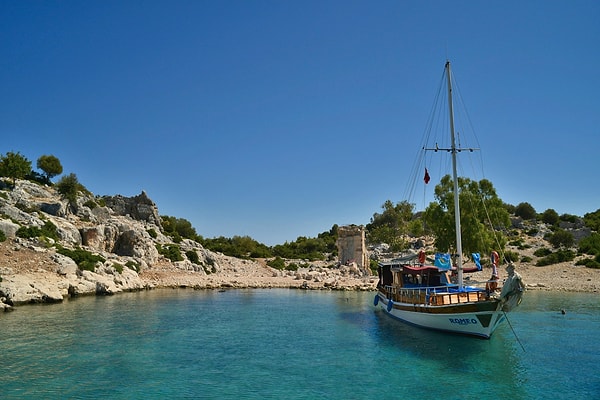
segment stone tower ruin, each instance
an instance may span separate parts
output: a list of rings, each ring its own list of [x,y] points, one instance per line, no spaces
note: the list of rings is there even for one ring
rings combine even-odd
[[[341,264],[348,264],[355,263],[358,268],[365,272],[365,274],[370,274],[369,260],[365,240],[365,230],[363,226],[348,225],[338,227],[338,235],[337,244],[339,260]]]

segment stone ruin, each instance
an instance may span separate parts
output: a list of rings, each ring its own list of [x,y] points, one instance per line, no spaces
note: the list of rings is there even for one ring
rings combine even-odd
[[[370,274],[369,258],[366,246],[365,234],[365,230],[363,226],[349,225],[347,226],[342,226],[338,228],[338,236],[337,243],[339,261],[343,265],[349,265],[353,263],[362,271],[366,274]]]

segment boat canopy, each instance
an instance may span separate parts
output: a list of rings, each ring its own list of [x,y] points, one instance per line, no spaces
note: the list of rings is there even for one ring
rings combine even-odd
[[[444,272],[446,271],[438,268],[439,267],[428,265],[423,266],[409,265],[406,265],[402,266],[402,272],[412,274],[421,274],[425,272],[432,272],[430,271],[439,272]]]
[[[416,257],[408,256],[386,261],[380,261],[379,266],[383,268],[388,270],[393,269],[401,269],[403,273],[416,274],[421,274],[425,272],[445,272],[448,270],[432,265],[423,265],[416,263],[410,263],[411,260],[416,259]]]

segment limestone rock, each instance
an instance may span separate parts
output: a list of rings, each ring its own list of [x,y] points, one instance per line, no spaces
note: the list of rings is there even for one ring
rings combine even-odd
[[[65,205],[63,203],[59,202],[43,202],[41,203],[40,204],[40,210],[45,213],[58,217],[60,217],[64,218],[67,214]]]
[[[128,216],[136,220],[144,221],[157,226],[159,228],[161,227],[160,218],[156,204],[148,197],[144,190],[140,195],[133,197],[125,197],[120,195],[114,196],[108,196],[104,197],[107,207],[110,207],[117,215]]]
[[[7,298],[6,303],[12,305],[31,303],[59,302],[63,300],[63,294],[58,286],[54,285],[54,282],[41,280],[34,275],[14,275],[4,279],[0,283],[0,296]]]
[[[0,219],[0,231],[1,231],[8,237],[15,237],[16,233],[19,228],[19,225],[7,219]]]
[[[65,219],[57,218],[51,218],[52,223],[57,227],[57,232],[60,240],[64,243],[68,245],[81,245],[82,242],[81,235],[78,228],[74,224],[69,221]]]

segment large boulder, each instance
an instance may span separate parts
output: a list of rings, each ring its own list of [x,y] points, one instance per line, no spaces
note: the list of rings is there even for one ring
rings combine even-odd
[[[0,206],[0,214],[3,215],[20,224],[30,226],[43,227],[44,223],[39,217],[37,212],[30,213],[26,212],[15,206],[10,204],[5,204]]]
[[[30,303],[40,303],[59,302],[63,300],[63,293],[55,281],[40,279],[40,276],[28,274],[21,274],[19,275],[12,275],[8,277],[4,277],[0,285],[0,297],[6,298],[5,303],[12,305],[16,305]]]
[[[60,202],[42,202],[39,206],[41,211],[48,214],[58,217],[64,218],[67,214],[65,205]]]
[[[88,247],[93,250],[101,252],[107,252],[122,256],[132,257],[140,259],[144,259],[147,263],[152,264],[158,260],[159,254],[149,234],[146,232],[141,224],[130,223],[114,218],[107,224],[90,227],[85,227],[80,230],[83,245]]]
[[[143,221],[155,225],[160,229],[161,227],[161,221],[156,204],[148,197],[144,190],[140,195],[132,197],[125,197],[120,195],[114,196],[108,196],[104,197],[106,206],[112,209],[116,215],[128,216],[136,220]]]
[[[6,237],[15,237],[16,235],[17,230],[19,229],[19,225],[7,219],[0,219],[0,230],[4,233]]]
[[[158,260],[159,254],[151,238],[147,232],[143,230],[130,229],[120,234],[112,250],[112,252],[120,256],[127,256],[145,259],[148,263],[153,263]]]
[[[79,229],[72,223],[65,219],[61,218],[52,218],[51,220],[53,224],[57,227],[57,233],[60,241],[67,244],[72,245],[82,245],[82,240],[81,235]]]

